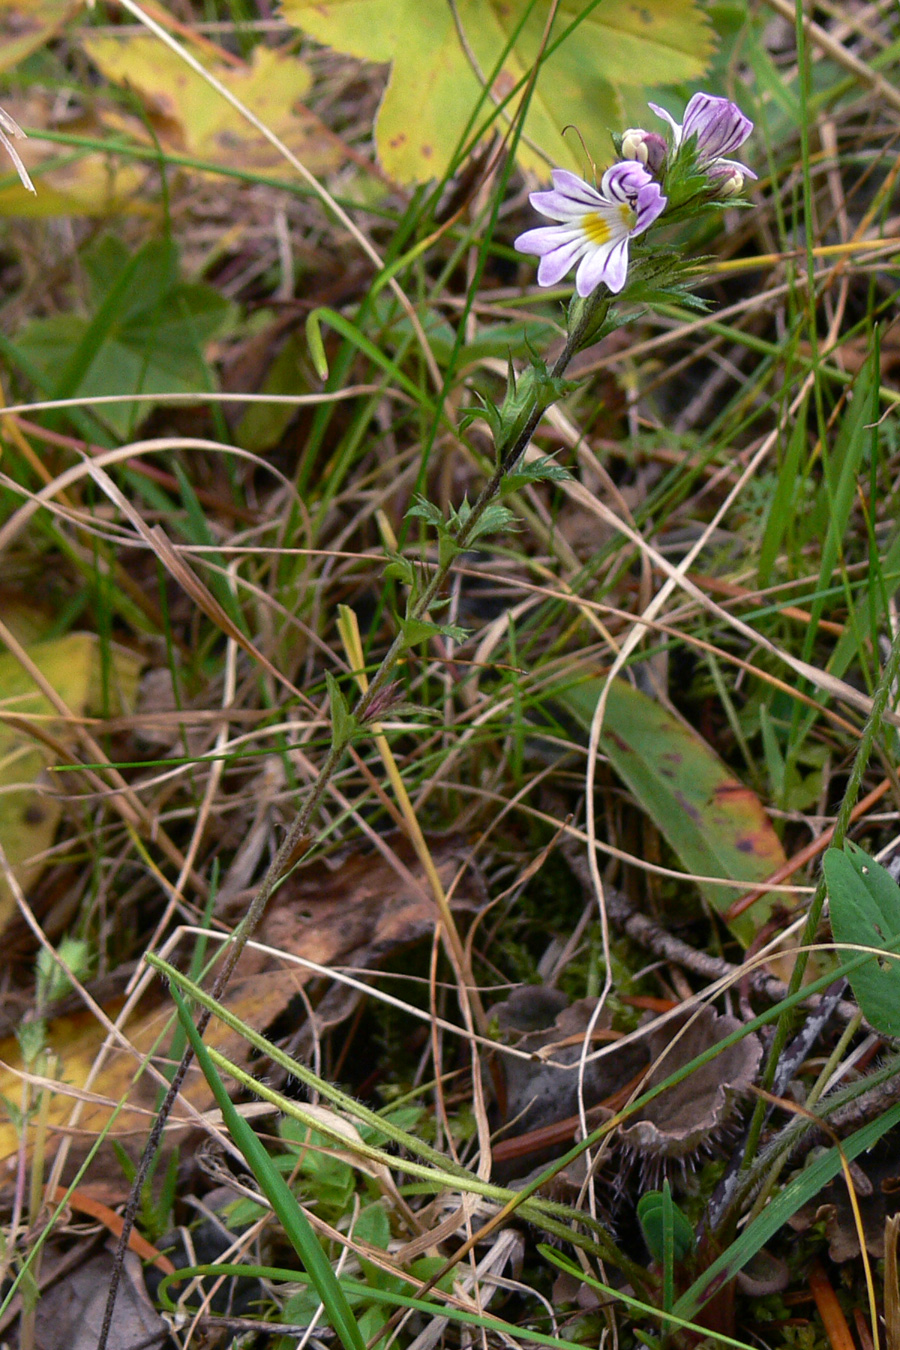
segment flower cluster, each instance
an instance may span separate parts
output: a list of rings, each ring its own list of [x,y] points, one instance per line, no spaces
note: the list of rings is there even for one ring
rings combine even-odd
[[[672,140],[671,148],[660,134],[633,127],[622,135],[620,145],[621,160],[603,173],[599,189],[565,169],[552,171],[553,190],[530,194],[531,205],[555,224],[526,231],[514,241],[518,251],[539,256],[538,283],[543,286],[555,286],[577,263],[576,291],[584,299],[602,283],[615,295],[624,288],[628,269],[629,242],[655,222],[669,204],[658,180],[664,180],[667,163],[686,155],[692,157],[693,167],[705,175],[716,198],[723,199],[740,193],[746,177],[757,177],[747,167],[728,157],[749,137],[753,124],[732,101],[700,93],[691,97],[680,125],[668,112],[652,103],[650,108],[670,124]]]
[[[712,180],[719,196],[734,196],[742,190],[746,176],[755,180],[756,176],[749,168],[727,157],[745,143],[753,128],[753,124],[734,103],[726,99],[698,93],[688,103],[682,124],[678,124],[667,111],[652,102],[649,106],[654,113],[668,122],[672,132],[675,152],[682,147],[693,148],[696,166]]]
[[[577,261],[576,290],[585,298],[603,281],[614,294],[623,288],[627,274],[629,240],[647,229],[663,211],[667,201],[659,186],[643,166],[633,161],[620,161],[603,174],[599,191],[570,171],[553,170],[553,191],[532,193],[529,200],[540,213],[560,223],[527,231],[516,239],[516,249],[539,256],[538,284],[547,286],[556,285]]]

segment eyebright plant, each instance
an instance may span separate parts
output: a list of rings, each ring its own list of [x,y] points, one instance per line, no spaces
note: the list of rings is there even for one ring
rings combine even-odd
[[[694,196],[697,206],[711,198],[727,199],[741,192],[746,177],[757,177],[747,166],[728,158],[749,136],[754,125],[731,100],[699,92],[690,99],[681,124],[655,103],[648,106],[671,127],[671,145],[658,133],[632,127],[614,139],[622,158],[603,173],[599,190],[569,171],[552,170],[553,190],[531,193],[530,200],[535,209],[557,223],[523,232],[514,242],[518,251],[539,256],[538,285],[555,287],[576,263],[576,293],[584,300],[602,285],[614,296],[623,292],[628,275],[630,241],[643,233],[672,206],[683,207]],[[679,191],[664,194],[669,178]]]
[[[514,244],[520,252],[536,254],[541,257],[537,282],[544,286],[556,285],[577,261],[576,288],[579,295],[586,298],[603,282],[614,295],[624,288],[628,266],[629,240],[645,231],[664,211],[667,201],[654,177],[640,163],[624,159],[604,172],[599,191],[566,169],[552,171],[553,191],[531,193],[530,203],[542,214],[560,223],[530,230],[519,236]]]
[[[495,470],[474,504],[445,518],[438,508],[419,499],[408,513],[435,528],[438,538],[438,568],[425,586],[409,562],[403,565],[402,579],[408,588],[407,613],[400,623],[407,636],[423,633],[424,606],[432,606],[454,557],[485,535],[510,525],[509,513],[496,501],[515,484],[566,474],[564,468],[546,460],[523,468],[518,464],[545,410],[568,391],[563,375],[574,355],[628,320],[610,305],[616,296],[645,306],[674,301],[702,308],[704,303],[691,294],[688,283],[697,264],[662,246],[652,247],[642,236],[661,219],[680,221],[713,208],[740,189],[751,170],[726,157],[745,142],[754,125],[732,101],[701,93],[691,98],[680,125],[668,113],[649,105],[671,124],[670,140],[636,127],[613,139],[622,157],[604,172],[598,188],[565,169],[552,170],[553,189],[530,194],[531,204],[554,223],[525,231],[514,241],[518,251],[539,257],[537,284],[555,287],[575,267],[575,293],[569,307],[567,344],[551,369],[531,350],[525,370],[517,373],[510,361],[506,394],[501,404],[485,402],[462,413],[461,432],[477,418],[487,422],[494,442]],[[389,565],[396,576],[400,562],[395,556]]]
[[[525,232],[516,242],[521,251],[539,256],[538,284],[552,287],[577,265],[575,292],[568,310],[566,344],[550,368],[530,349],[524,371],[516,372],[511,361],[505,400],[463,412],[461,431],[477,416],[487,422],[494,442],[494,464],[475,502],[445,515],[420,497],[409,512],[437,532],[437,563],[415,565],[409,558],[389,553],[387,570],[407,591],[405,615],[398,615],[396,636],[352,709],[333,680],[328,682],[331,707],[331,745],[301,810],[291,823],[229,947],[210,994],[219,1000],[275,889],[304,837],[314,834],[317,814],[348,745],[385,705],[398,662],[409,649],[439,633],[459,642],[467,635],[454,625],[435,624],[433,616],[447,603],[442,594],[456,557],[485,536],[510,524],[509,512],[500,503],[505,493],[526,483],[563,476],[566,470],[545,457],[536,464],[520,464],[545,411],[570,388],[563,377],[574,355],[628,320],[611,305],[616,296],[646,308],[665,301],[702,305],[688,290],[688,272],[696,268],[672,250],[649,245],[646,232],[661,219],[679,221],[708,210],[735,191],[736,174],[754,176],[726,157],[746,140],[753,126],[732,102],[708,95],[694,96],[680,125],[663,113],[673,132],[671,145],[654,133],[633,129],[614,139],[621,159],[603,173],[599,190],[567,171],[555,170],[552,191],[531,194],[532,205],[556,223]],[[193,1048],[183,1056],[159,1111],[134,1181],[118,1252],[123,1257],[142,1189],[163,1129],[193,1057]],[[105,1350],[113,1314],[118,1275],[109,1291],[98,1350]],[[206,1008],[199,1014],[193,1039],[199,1046],[211,1014]],[[443,917],[447,934],[456,933],[449,908]]]

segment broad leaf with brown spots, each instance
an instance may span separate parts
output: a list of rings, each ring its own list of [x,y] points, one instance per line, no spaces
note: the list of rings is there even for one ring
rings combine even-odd
[[[411,0],[283,0],[284,18],[322,43],[369,61],[393,63],[376,123],[376,144],[381,165],[399,182],[424,181],[444,175],[459,141],[471,132],[470,120],[481,102],[474,126],[480,127],[500,103],[518,88],[494,123],[504,133],[540,51],[548,6],[521,0],[458,0],[455,6]],[[576,137],[561,135],[568,123],[576,127],[598,162],[612,155],[609,133],[648,118],[642,88],[698,78],[705,70],[713,48],[713,34],[696,0],[561,0],[551,38],[552,51],[542,67],[529,109],[519,156],[520,163],[545,175],[549,164],[584,172],[584,154]]]

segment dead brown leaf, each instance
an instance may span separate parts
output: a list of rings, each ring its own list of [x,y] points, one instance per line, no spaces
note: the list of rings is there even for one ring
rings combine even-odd
[[[422,870],[406,840],[394,835],[383,841],[386,855],[354,850],[332,865],[319,859],[293,873],[279,890],[258,936],[262,944],[326,970],[340,966],[359,971],[373,968],[400,947],[424,939],[434,930],[434,907]],[[82,1091],[107,1033],[92,1014],[82,1008],[58,1014],[48,1025],[48,1047],[59,1063],[53,1079],[47,1082],[51,1153],[66,1132],[76,1098],[84,1097],[75,1133],[74,1157],[81,1155],[108,1121],[117,1102],[126,1102],[111,1130],[112,1136],[139,1151],[156,1111],[159,1077],[146,1072],[135,1082],[136,1067],[146,1059],[160,1071],[168,1065],[165,1053],[173,1009],[154,984],[124,1028],[128,1046],[114,1049],[85,1098]],[[305,1005],[298,995],[322,973],[258,950],[247,951],[224,999],[230,1011],[256,1031],[266,1031],[290,1013],[297,1027],[305,1020]],[[466,869],[453,901],[461,908],[481,906],[485,897],[484,884],[460,836],[445,836],[428,841],[444,886],[449,889],[461,868]],[[22,1102],[22,1060],[15,1036],[0,1041],[0,1094],[11,1103]],[[361,994],[338,987],[337,999],[327,991],[317,1006],[318,1032],[349,1015]],[[248,1064],[248,1047],[240,1036],[213,1018],[207,1036],[208,1043],[239,1064]],[[0,1177],[14,1177],[21,1136],[9,1112],[0,1118]],[[195,1065],[186,1081],[182,1096],[201,1112],[214,1105],[208,1086]],[[191,1120],[183,1111],[174,1113],[173,1131],[183,1130]],[[104,1004],[105,1014],[112,1020],[123,1005],[121,999]],[[31,1149],[35,1125],[25,1126],[24,1148]]]
[[[44,1291],[38,1303],[35,1332],[37,1350],[57,1350],[64,1345],[69,1350],[96,1350],[113,1263],[112,1255],[104,1252],[72,1270],[61,1280]],[[131,1253],[126,1257],[124,1274],[111,1335],[107,1343],[110,1350],[146,1350],[163,1344],[168,1335],[168,1327],[150,1301],[144,1283],[139,1259]]]
[[[868,1254],[879,1261],[885,1254],[885,1225],[895,1216],[900,1215],[900,1153],[895,1139],[888,1137],[869,1152],[861,1155],[849,1165],[863,1226]],[[837,1263],[843,1263],[860,1256],[859,1236],[846,1183],[842,1176],[828,1183],[814,1200],[797,1212],[789,1222],[796,1231],[805,1232],[813,1222],[824,1220],[830,1258]]]

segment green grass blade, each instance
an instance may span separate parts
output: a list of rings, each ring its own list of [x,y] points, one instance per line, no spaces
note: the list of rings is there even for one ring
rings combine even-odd
[[[196,1028],[183,998],[173,984],[171,991],[184,1030],[190,1041],[200,1067],[215,1097],[230,1135],[242,1154],[283,1227],[288,1238],[304,1265],[324,1306],[327,1319],[346,1350],[365,1350],[365,1343],[340,1283],[303,1209],[276,1168],[259,1138],[235,1108]]]
[[[833,1147],[801,1171],[762,1212],[689,1288],[676,1303],[674,1312],[685,1317],[691,1317],[713,1293],[746,1265],[750,1260],[790,1219],[800,1209],[811,1200],[842,1170],[841,1151]],[[887,1131],[900,1123],[900,1102],[883,1114],[845,1139],[841,1147],[844,1156],[849,1162],[877,1143]]]
[[[349,1278],[342,1282],[347,1293],[356,1298],[364,1298],[373,1303],[416,1310],[432,1317],[440,1317],[456,1323],[484,1328],[511,1340],[550,1347],[554,1350],[583,1350],[585,1345],[507,1322],[496,1316],[473,1313],[457,1307],[399,1293],[393,1290],[371,1287]],[[158,1292],[159,1300],[168,1312],[178,1311],[169,1291],[170,1284],[207,1276],[230,1278],[242,1277],[294,1283],[298,1281],[297,1273],[280,1268],[224,1263],[184,1267],[162,1280]],[[662,1319],[674,1327],[684,1327],[702,1334],[710,1341],[740,1350],[750,1350],[746,1343],[700,1328],[671,1314],[666,1314],[620,1291],[611,1289],[585,1275],[581,1268],[567,1263],[566,1258],[552,1248],[541,1247],[542,1253],[563,1269],[577,1275],[581,1280],[644,1315]],[[277,1330],[277,1323],[260,1322],[260,1329]]]

